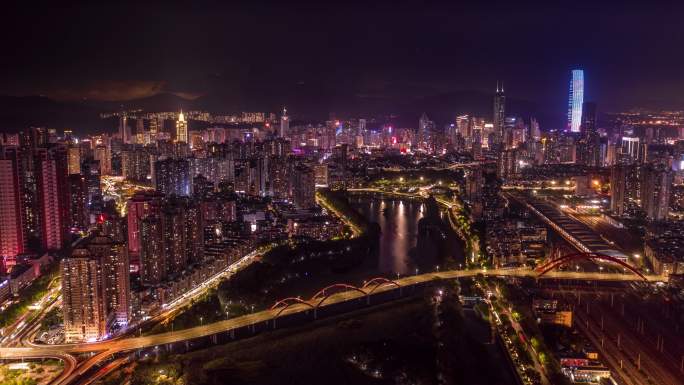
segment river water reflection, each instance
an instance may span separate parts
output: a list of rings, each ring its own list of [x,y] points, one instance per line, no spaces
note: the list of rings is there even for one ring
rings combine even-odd
[[[420,220],[424,216],[425,206],[422,202],[413,200],[404,200],[387,198],[383,199],[367,195],[352,195],[349,202],[371,222],[377,222],[380,226],[382,232],[379,241],[378,271],[382,273],[398,273],[403,275],[412,273],[414,269],[414,264],[411,258],[417,244],[419,228],[418,224]]]

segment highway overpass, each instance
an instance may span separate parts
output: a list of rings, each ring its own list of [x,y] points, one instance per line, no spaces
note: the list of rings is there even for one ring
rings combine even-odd
[[[361,290],[351,289],[333,293],[292,304],[284,308],[278,307],[231,319],[187,329],[147,336],[127,338],[90,343],[8,348],[0,348],[0,359],[13,359],[47,357],[64,359],[67,363],[64,371],[56,384],[70,384],[98,365],[120,353],[133,352],[152,354],[159,350],[178,353],[202,347],[230,342],[235,339],[249,337],[259,332],[298,324],[359,309],[364,307],[389,301],[410,295],[431,282],[475,276],[538,278],[538,273],[529,269],[488,269],[454,270],[410,276]],[[643,281],[641,277],[631,274],[594,272],[550,271],[540,279],[628,282],[633,281]],[[79,365],[74,365],[73,354],[92,353],[92,357]],[[666,281],[666,277],[650,275],[645,278],[651,282]]]

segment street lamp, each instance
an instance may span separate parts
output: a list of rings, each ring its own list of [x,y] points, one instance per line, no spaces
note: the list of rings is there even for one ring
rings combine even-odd
[[[203,317],[200,316],[201,327],[203,324]]]

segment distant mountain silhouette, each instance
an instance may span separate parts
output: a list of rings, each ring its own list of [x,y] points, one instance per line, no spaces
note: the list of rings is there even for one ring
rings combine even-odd
[[[391,123],[404,127],[416,127],[419,116],[424,112],[441,127],[454,120],[457,115],[468,113],[491,119],[493,104],[493,95],[476,91],[460,91],[445,93],[437,93],[426,96],[422,93],[413,94],[408,90],[381,95],[365,95],[335,90],[326,89],[325,85],[302,85],[294,87],[285,87],[276,92],[272,89],[250,88],[223,91],[204,95],[192,100],[168,93],[163,93],[149,97],[126,101],[57,101],[44,96],[28,96],[24,97],[0,96],[0,132],[12,132],[21,130],[32,125],[61,129],[71,129],[80,133],[89,133],[116,130],[116,123],[113,119],[103,120],[99,118],[99,113],[135,109],[151,112],[186,110],[204,110],[214,113],[236,113],[242,111],[254,111],[277,112],[286,106],[296,121],[324,121],[332,114],[338,117],[375,117],[381,119],[392,116]],[[535,103],[523,100],[507,98],[507,114],[521,116],[527,120],[533,115],[539,120],[543,129],[558,127],[564,122],[564,115],[551,112]]]
[[[188,99],[169,93],[162,93],[148,97],[124,101],[96,101],[88,102],[95,108],[100,109],[100,112],[114,112],[124,110],[139,109],[152,112],[163,111],[177,111],[181,109],[187,110],[195,108],[193,100]]]
[[[79,102],[61,102],[42,96],[27,96],[23,97],[5,96],[0,96],[0,132],[14,132],[22,130],[30,126],[45,126],[60,129],[73,129],[79,131],[93,131],[102,125],[102,121],[99,117],[99,109]]]

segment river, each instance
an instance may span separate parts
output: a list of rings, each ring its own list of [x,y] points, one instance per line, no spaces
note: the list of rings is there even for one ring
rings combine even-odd
[[[364,194],[350,196],[350,204],[372,222],[377,222],[380,226],[382,232],[379,240],[378,271],[385,274],[414,274],[417,268],[421,271],[436,269],[445,256],[449,256],[460,262],[463,257],[463,244],[452,231],[443,232],[443,241],[446,247],[440,247],[428,237],[419,235],[419,222],[427,213],[426,204],[417,200],[403,199],[375,196]],[[435,220],[444,224],[440,214]]]

